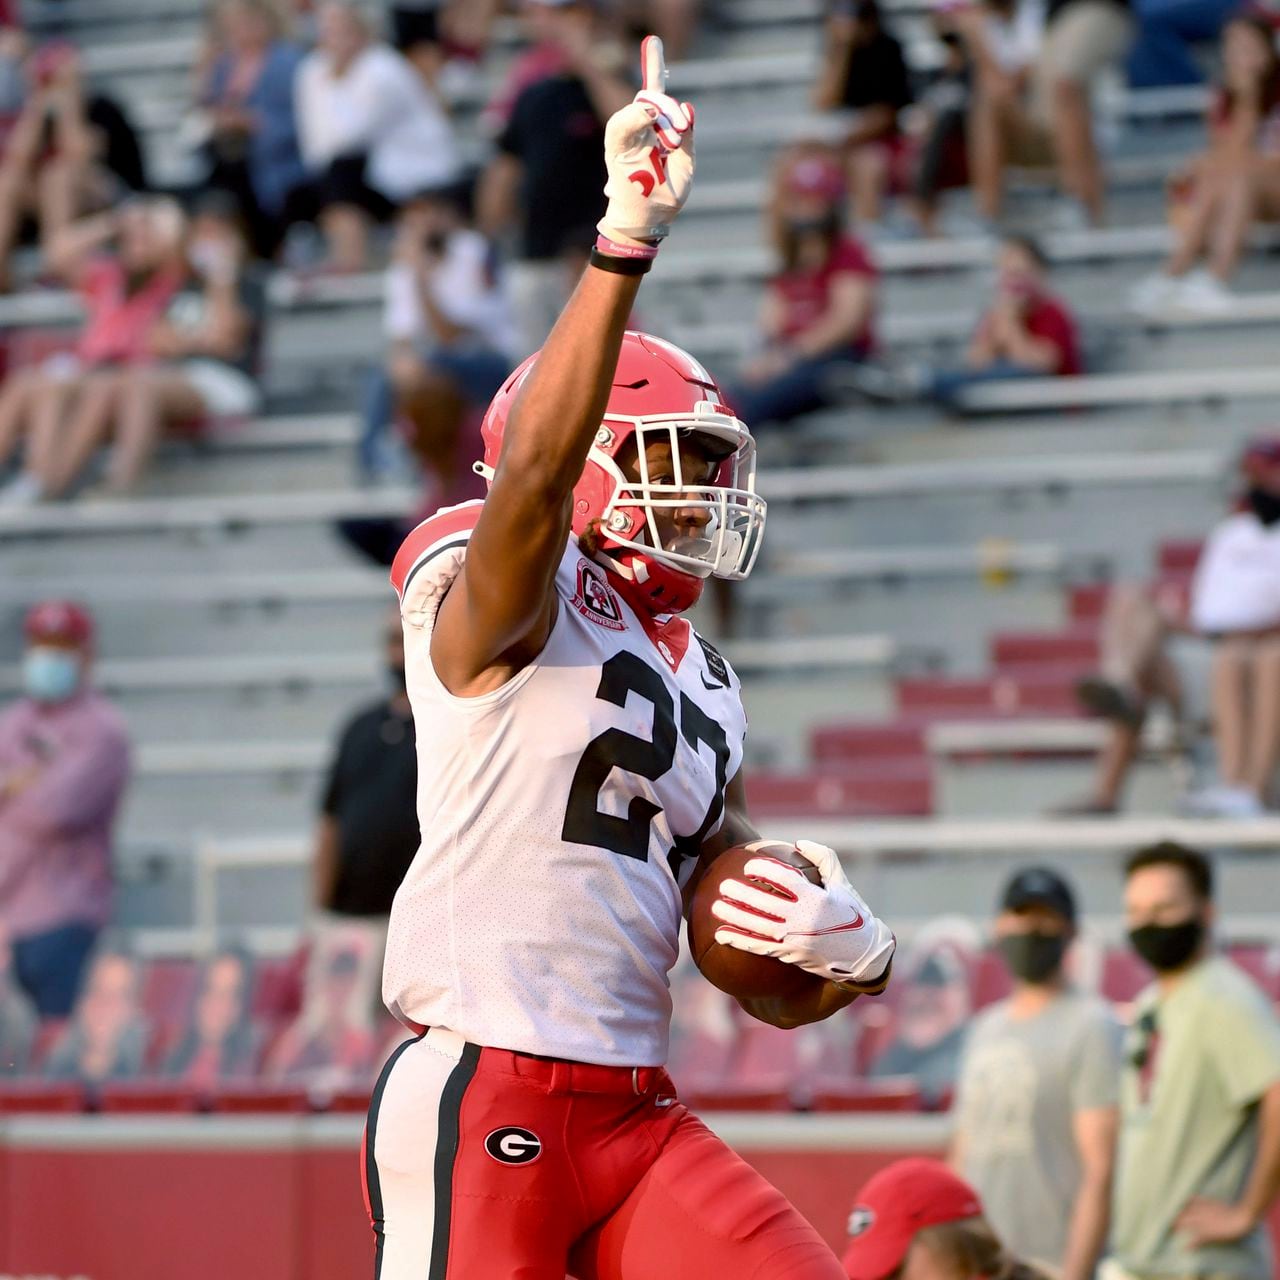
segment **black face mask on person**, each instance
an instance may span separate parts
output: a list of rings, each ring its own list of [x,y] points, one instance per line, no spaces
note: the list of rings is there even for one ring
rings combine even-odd
[[[1269,527],[1280,521],[1280,495],[1275,495],[1255,486],[1247,490],[1246,501],[1249,508],[1262,525]]]
[[[1006,966],[1015,978],[1031,984],[1044,983],[1060,969],[1068,943],[1068,938],[1062,934],[1032,931],[1005,935],[999,938],[997,945]]]
[[[1173,971],[1181,968],[1191,959],[1202,942],[1205,932],[1205,923],[1200,917],[1194,917],[1173,925],[1146,924],[1129,931],[1129,940],[1137,954],[1157,971]]]

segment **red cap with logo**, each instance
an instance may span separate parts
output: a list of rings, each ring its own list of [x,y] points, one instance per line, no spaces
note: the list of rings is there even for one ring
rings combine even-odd
[[[87,611],[73,602],[52,600],[38,603],[31,608],[25,618],[24,631],[28,641],[34,643],[43,641],[85,646],[93,639],[93,622]]]
[[[842,1260],[849,1280],[884,1280],[900,1267],[917,1232],[924,1227],[981,1216],[982,1205],[975,1191],[938,1160],[910,1158],[895,1162],[872,1177],[860,1191],[849,1219],[850,1243]]]

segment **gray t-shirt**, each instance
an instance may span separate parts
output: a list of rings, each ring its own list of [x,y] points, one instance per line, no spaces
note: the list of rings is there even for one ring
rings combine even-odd
[[[962,1060],[956,1102],[956,1124],[962,1147],[964,1175],[979,1193],[990,1222],[1013,1254],[1055,1267],[1062,1261],[1074,1196],[1081,1176],[1072,1124],[1077,1112],[1113,1106],[1118,1102],[1121,1033],[1108,1007],[1101,1001],[1074,993],[1063,993],[1032,1018],[1014,1019],[1007,999],[985,1010],[973,1023]]]

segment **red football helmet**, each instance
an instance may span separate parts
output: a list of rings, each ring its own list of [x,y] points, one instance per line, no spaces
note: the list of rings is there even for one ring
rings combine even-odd
[[[755,492],[755,444],[746,426],[727,408],[717,382],[697,360],[673,344],[651,335],[629,331],[625,335],[608,403],[574,495],[573,531],[579,535],[595,524],[610,567],[621,578],[627,599],[655,614],[684,611],[698,601],[706,577],[745,579],[759,554],[767,505]],[[490,482],[497,467],[509,413],[536,354],[522,363],[494,397],[481,425],[485,459],[475,467]],[[672,537],[665,546],[654,514],[701,507],[708,521],[696,537]],[[691,488],[681,475],[680,442],[693,439],[719,464],[710,480]],[[646,450],[656,439],[670,442],[673,471],[672,483],[650,483]],[[629,480],[616,460],[633,439],[640,479]]]

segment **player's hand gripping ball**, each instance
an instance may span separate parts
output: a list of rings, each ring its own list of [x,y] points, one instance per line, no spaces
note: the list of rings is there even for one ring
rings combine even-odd
[[[690,916],[690,938],[696,963],[713,984],[740,998],[800,995],[811,980],[832,981],[876,991],[883,987],[897,942],[852,887],[833,849],[804,840],[790,846],[777,842],[760,841],[726,851],[709,867],[697,889]]]
[[[668,236],[670,225],[688,198],[694,176],[694,111],[691,104],[674,99],[665,92],[667,75],[661,39],[651,35],[642,42],[642,87],[632,102],[609,118],[605,133],[605,155],[608,177],[604,191],[610,202],[597,230],[610,239],[625,244],[660,240]]]

